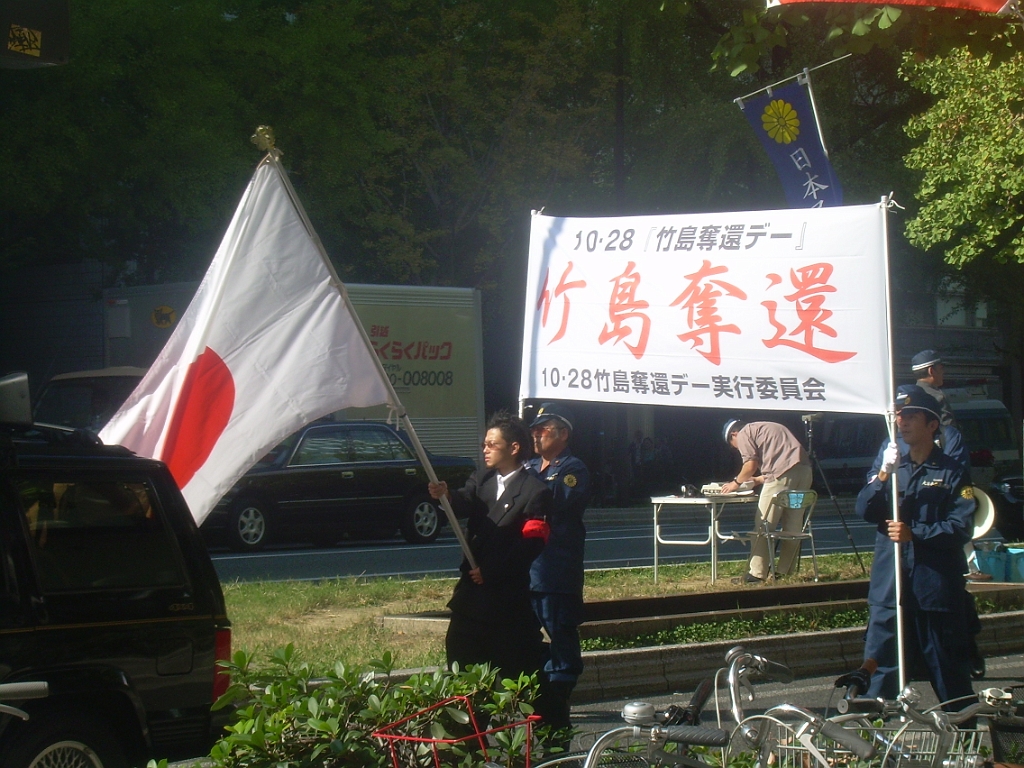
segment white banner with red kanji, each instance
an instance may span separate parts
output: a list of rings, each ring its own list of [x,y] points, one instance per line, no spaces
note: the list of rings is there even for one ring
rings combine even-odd
[[[599,218],[560,218],[536,214],[532,217],[520,397],[679,406],[869,413],[885,413],[891,402],[891,369],[885,207],[880,204],[813,209]]]

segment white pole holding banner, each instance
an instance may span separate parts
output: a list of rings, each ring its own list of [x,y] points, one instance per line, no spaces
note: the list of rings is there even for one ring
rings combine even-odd
[[[899,689],[901,693],[906,684],[904,638],[905,634],[902,609],[901,558],[900,542],[893,542],[895,620]],[[892,306],[889,279],[889,268],[887,226],[887,215],[883,215],[883,238],[885,245],[885,283],[887,316],[886,320],[890,354],[889,363],[889,381],[890,393],[894,383],[892,374],[894,369],[893,356],[894,346],[892,342]],[[891,478],[892,508],[892,519],[899,521],[898,462]],[[887,423],[890,442],[896,442],[895,410],[891,407],[887,413]],[[882,196],[881,204],[886,214],[896,203],[888,196]]]
[[[902,609],[901,558],[901,546],[899,541],[892,542],[893,550],[894,576],[894,598],[896,610],[895,619],[899,689],[901,693],[906,686],[904,639],[905,631]],[[898,468],[898,463],[891,476],[892,512],[892,520],[899,521]],[[887,417],[890,441],[895,443],[895,413],[891,412]]]
[[[351,314],[355,325],[389,393],[392,404],[409,436],[416,454],[431,483],[438,483],[438,478],[407,414],[369,339],[368,335],[350,301],[344,283],[340,280],[293,187],[279,160],[280,151],[270,147],[266,160],[276,170],[311,239],[315,245],[323,261]],[[471,568],[476,569],[477,565],[464,534],[447,497],[441,497],[440,502],[450,525]]]

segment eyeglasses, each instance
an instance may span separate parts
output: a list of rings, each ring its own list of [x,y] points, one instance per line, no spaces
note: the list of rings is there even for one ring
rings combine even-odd
[[[561,427],[554,425],[540,425],[536,427],[532,428],[532,434],[542,434],[548,432],[556,432],[561,430]]]
[[[508,447],[504,444],[500,444],[492,441],[486,441],[481,444],[481,450],[502,450]]]

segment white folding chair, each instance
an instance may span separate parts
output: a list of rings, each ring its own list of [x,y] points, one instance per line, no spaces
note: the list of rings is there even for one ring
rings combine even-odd
[[[754,540],[759,537],[763,537],[767,544],[769,567],[769,576],[773,581],[776,576],[776,542],[810,540],[815,583],[819,580],[819,576],[811,519],[817,500],[817,493],[812,490],[785,490],[777,493],[772,499],[768,513],[763,519],[760,514],[755,515],[756,530],[745,532],[732,532],[728,539],[747,543],[753,547]],[[782,530],[777,527],[792,509],[802,512],[800,529]],[[768,520],[775,517],[774,510],[781,511],[777,525],[770,526]]]
[[[776,542],[780,542],[809,540],[811,545],[814,581],[818,582],[819,578],[812,524],[812,516],[817,500],[817,493],[812,490],[787,490],[776,493],[771,502],[772,506],[782,510],[783,518],[789,510],[798,510],[802,516],[800,528],[786,531],[778,528],[770,529],[763,521],[759,524],[767,541],[770,555],[770,572],[773,579],[776,575],[776,560],[775,556]],[[797,550],[797,566],[799,563],[799,550]]]

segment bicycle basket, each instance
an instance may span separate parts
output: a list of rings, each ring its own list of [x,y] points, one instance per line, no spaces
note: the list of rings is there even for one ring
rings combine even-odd
[[[881,766],[885,768],[924,768],[930,765],[940,744],[940,734],[909,724],[892,727],[887,726],[856,729],[859,734],[876,745],[877,753],[875,758],[867,762],[862,761],[850,751],[818,733],[810,740],[813,747],[818,750],[830,765]],[[762,756],[773,755],[768,761],[774,768],[807,768],[820,764],[806,745],[798,740],[795,730],[797,726],[766,718],[757,728],[768,728],[760,747]],[[973,729],[961,729],[954,731],[943,768],[973,768],[981,764],[984,731]]]
[[[1003,717],[995,717],[990,720],[990,732],[994,759],[999,762],[1021,763],[1024,759],[1024,717],[1014,716],[1007,716]]]
[[[424,768],[431,765],[440,768],[446,763],[441,756],[446,752],[460,751],[460,747],[467,750],[476,750],[485,762],[490,762],[488,748],[494,749],[493,734],[518,728],[524,728],[525,736],[522,743],[523,768],[530,768],[530,753],[533,723],[540,720],[539,716],[531,715],[522,720],[483,730],[479,726],[469,698],[465,696],[456,696],[445,699],[375,731],[372,736],[387,743],[393,768]],[[468,732],[462,735],[449,735],[440,724],[438,716],[431,713],[444,707],[451,713],[463,713],[454,717],[454,722],[463,725]],[[416,734],[427,727],[435,734],[445,734],[427,737]]]

